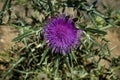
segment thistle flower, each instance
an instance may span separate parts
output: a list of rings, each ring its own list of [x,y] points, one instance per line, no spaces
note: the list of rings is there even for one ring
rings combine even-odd
[[[70,52],[72,48],[76,48],[78,44],[79,46],[80,42],[79,40],[81,36],[82,30],[77,29],[73,21],[70,17],[68,19],[65,14],[61,14],[63,15],[58,15],[50,19],[49,20],[45,27],[45,36],[46,40],[48,43],[49,48],[51,48],[53,52],[54,51],[56,53],[61,53],[65,52],[63,53],[68,53]]]

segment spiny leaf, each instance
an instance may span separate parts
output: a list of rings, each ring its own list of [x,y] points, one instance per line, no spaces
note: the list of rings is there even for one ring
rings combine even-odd
[[[29,32],[26,32],[13,39],[12,41],[18,41],[34,33],[31,31],[27,31]]]
[[[86,31],[88,31],[92,33],[96,33],[106,35],[108,33],[106,32],[101,30],[90,28],[86,28]]]

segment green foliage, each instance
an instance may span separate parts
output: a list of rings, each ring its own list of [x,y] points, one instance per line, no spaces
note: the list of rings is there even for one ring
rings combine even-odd
[[[32,15],[29,17],[33,20],[32,21],[31,23],[27,23],[24,19],[20,18],[15,22],[10,24],[16,27],[19,31],[19,35],[15,38],[13,40],[14,42],[22,44],[21,48],[17,48],[16,46],[11,49],[12,53],[9,54],[13,55],[17,55],[18,60],[16,61],[12,59],[11,60],[10,65],[11,65],[6,72],[4,72],[2,79],[3,80],[7,79],[12,80],[44,80],[42,79],[49,80],[100,80],[106,80],[109,78],[108,77],[113,80],[118,80],[118,78],[114,72],[114,71],[119,69],[120,68],[119,63],[120,62],[119,57],[117,58],[109,59],[111,53],[111,49],[109,49],[108,45],[109,41],[105,39],[105,35],[107,34],[106,29],[107,29],[115,25],[110,15],[105,15],[101,12],[97,10],[96,5],[98,1],[98,0],[92,3],[88,3],[88,1],[86,0],[58,0],[54,1],[50,0],[31,0],[33,1],[25,0],[19,0],[14,3],[19,6],[19,2],[23,3],[23,5],[25,1],[25,5],[30,5],[34,11],[36,11],[45,16],[40,20],[38,19],[39,15]],[[43,36],[42,30],[44,27],[46,20],[49,16],[53,16],[56,14],[65,12],[66,8],[73,8],[73,12],[76,10],[77,14],[74,19],[76,18],[76,26],[79,28],[84,30],[82,35],[81,44],[76,50],[72,50],[71,53],[67,54],[54,54],[47,46]],[[112,64],[108,68],[100,64],[101,60],[105,60]],[[83,21],[80,19],[84,18],[84,20]],[[119,15],[115,16],[119,18]],[[0,17],[0,20],[2,20],[2,17]],[[10,0],[5,0],[8,1]],[[7,3],[6,1],[5,4]],[[26,3],[29,2],[28,4]],[[89,22],[91,21],[92,23]]]

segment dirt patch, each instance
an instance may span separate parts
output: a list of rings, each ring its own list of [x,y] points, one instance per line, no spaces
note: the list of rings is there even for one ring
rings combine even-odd
[[[0,27],[0,32],[2,33],[0,39],[0,43],[4,46],[1,46],[3,51],[8,49],[14,44],[11,40],[15,37],[17,36],[18,32],[16,29],[10,26],[3,25],[1,26]],[[1,50],[1,49],[0,48],[0,50]]]
[[[111,56],[114,57],[120,55],[120,33],[119,35],[120,28],[113,28],[108,30],[108,35],[106,35],[106,37],[110,42],[109,43],[109,47],[112,48],[113,48]]]

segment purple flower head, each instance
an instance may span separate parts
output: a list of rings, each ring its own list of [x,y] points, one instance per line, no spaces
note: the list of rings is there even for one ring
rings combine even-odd
[[[77,47],[77,45],[81,44],[80,43],[79,39],[80,39],[82,31],[82,30],[77,29],[72,19],[73,18],[67,18],[65,14],[61,14],[63,15],[58,15],[50,19],[49,20],[46,25],[45,28],[45,36],[46,40],[48,43],[48,45],[52,50],[53,51],[56,53],[63,53],[63,52],[67,53],[71,51],[71,49]]]

